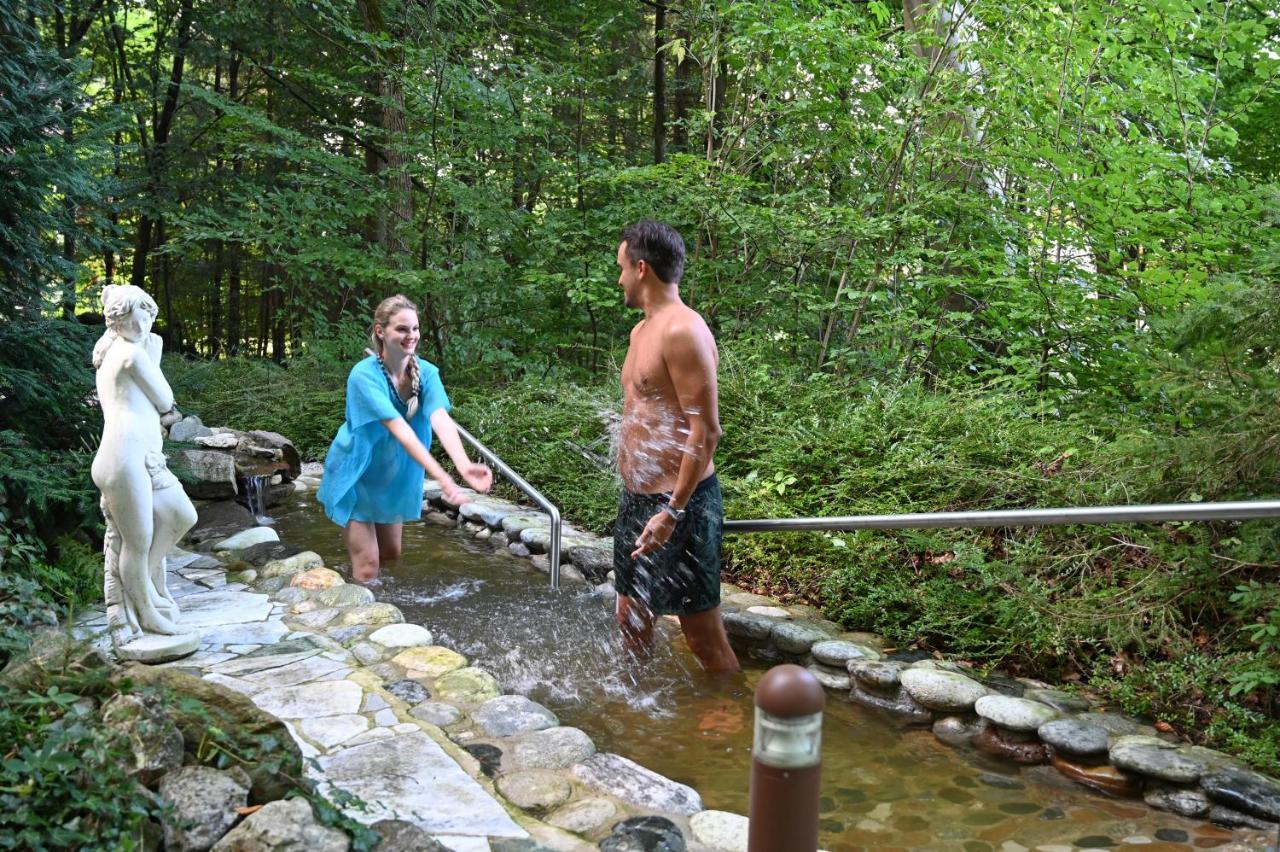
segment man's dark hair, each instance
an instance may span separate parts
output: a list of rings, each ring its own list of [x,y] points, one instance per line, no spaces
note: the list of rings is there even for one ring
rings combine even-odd
[[[642,220],[624,229],[620,240],[626,244],[625,252],[632,265],[644,259],[659,279],[668,284],[678,284],[683,274],[685,251],[684,241],[679,233],[669,225],[651,220]]]

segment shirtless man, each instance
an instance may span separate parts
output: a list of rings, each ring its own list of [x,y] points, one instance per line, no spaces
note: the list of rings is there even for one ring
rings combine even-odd
[[[642,653],[652,646],[655,615],[676,614],[691,649],[707,672],[726,673],[740,668],[726,634],[720,610],[720,552],[724,505],[712,458],[721,433],[718,414],[716,342],[701,316],[681,302],[678,289],[685,259],[682,236],[665,224],[644,220],[625,229],[616,255],[626,307],[643,309],[645,318],[632,329],[629,350],[622,369],[623,413],[619,439],[619,465],[624,487],[615,531],[614,565],[618,599],[617,617],[627,648]]]

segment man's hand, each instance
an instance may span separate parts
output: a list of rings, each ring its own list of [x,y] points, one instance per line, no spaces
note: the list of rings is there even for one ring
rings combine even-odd
[[[669,540],[676,526],[676,520],[665,511],[661,510],[652,516],[639,536],[636,540],[636,547],[631,554],[632,559],[658,550]]]
[[[460,470],[460,474],[470,487],[479,492],[484,493],[488,492],[492,486],[493,478],[492,471],[485,465],[481,463],[469,463]]]

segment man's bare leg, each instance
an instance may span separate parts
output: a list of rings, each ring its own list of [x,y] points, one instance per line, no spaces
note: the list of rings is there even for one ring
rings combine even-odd
[[[634,657],[644,659],[652,652],[654,641],[654,630],[655,616],[643,603],[625,595],[618,595],[616,612],[617,620],[622,636],[624,650]]]
[[[374,524],[350,520],[344,530],[344,541],[347,547],[351,561],[353,579],[358,582],[368,582],[377,578],[379,571],[379,546]]]
[[[736,656],[728,640],[719,605],[710,609],[696,614],[679,616],[680,623],[688,644],[706,672],[713,674],[725,674],[740,671],[740,666]]]

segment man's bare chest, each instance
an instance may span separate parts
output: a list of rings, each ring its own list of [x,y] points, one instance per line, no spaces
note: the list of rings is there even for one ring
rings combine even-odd
[[[634,339],[624,362],[621,379],[625,396],[633,398],[650,398],[663,395],[672,385],[665,361],[656,345],[648,345],[643,336],[637,335]]]

